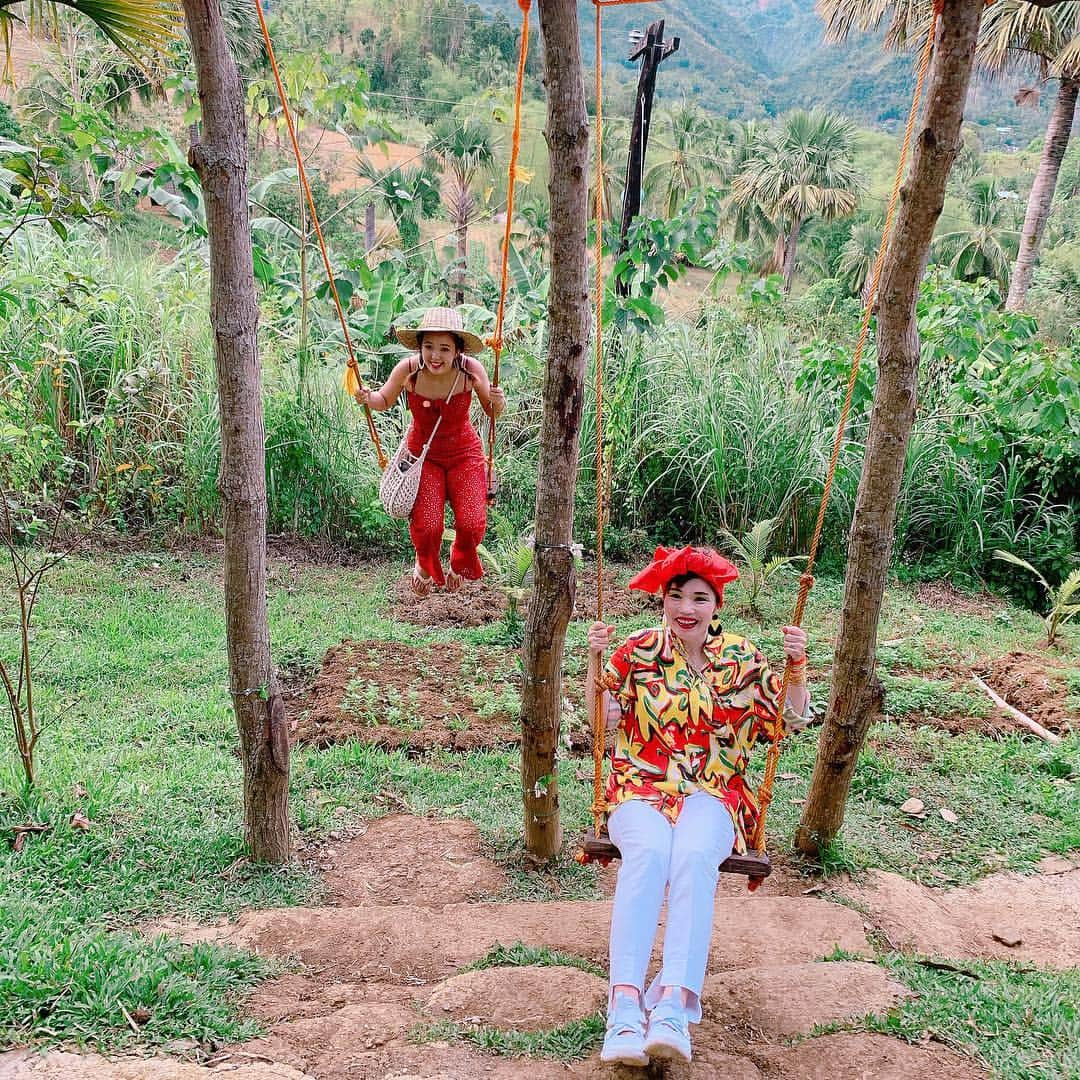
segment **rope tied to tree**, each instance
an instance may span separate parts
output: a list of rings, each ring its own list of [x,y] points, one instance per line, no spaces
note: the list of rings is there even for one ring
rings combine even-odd
[[[502,248],[500,290],[494,332],[486,342],[494,352],[492,386],[499,386],[501,356],[504,345],[503,337],[506,301],[509,284],[509,257],[521,141],[523,89],[529,42],[531,0],[517,0],[522,13],[522,21],[514,100],[514,123],[508,173],[507,199],[505,214],[506,218]],[[489,425],[486,466],[489,502],[493,498],[494,456],[496,437],[496,418],[492,412]]]
[[[348,369],[346,379],[347,388],[353,397],[363,389],[363,382],[322,229],[301,153],[296,129],[279,69],[261,0],[254,0],[255,7],[263,39],[296,161],[298,175],[318,241],[327,276],[329,290],[334,302],[346,346]],[[370,407],[363,404],[369,435],[375,448],[380,469],[385,470],[388,460],[381,444]]]

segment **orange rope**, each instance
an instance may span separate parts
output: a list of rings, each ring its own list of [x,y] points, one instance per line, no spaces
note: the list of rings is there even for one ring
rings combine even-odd
[[[870,322],[876,303],[879,284],[905,170],[941,11],[941,2],[935,2],[931,23],[920,59],[915,88],[881,238],[864,307],[859,337],[854,354],[845,397],[838,421],[824,487],[807,559],[806,571],[800,576],[800,584],[792,619],[792,625],[800,626],[814,581],[812,573],[824,525],[825,517],[846,429],[855,386],[868,339]],[[760,850],[764,848],[767,811],[771,802],[779,755],[779,743],[783,736],[783,723],[777,723],[773,740],[768,751],[764,778],[758,790],[759,816],[750,847]],[[790,682],[790,664],[786,662],[778,705],[778,719],[782,720]]]
[[[522,26],[516,79],[512,144],[508,173],[508,183],[506,209],[506,219],[503,242],[501,268],[501,286],[494,333],[487,341],[494,351],[494,360],[492,386],[499,386],[500,363],[503,346],[503,336],[505,308],[509,282],[509,271],[508,264],[514,208],[517,167],[520,152],[523,88],[529,41],[529,18],[532,0],[516,0],[522,12]],[[494,471],[494,452],[496,437],[496,420],[494,414],[490,417],[486,468],[489,498],[491,497]]]
[[[327,278],[342,329],[347,350],[347,365],[354,378],[358,389],[362,389],[363,385],[344,311],[339,295],[334,274],[304,164],[293,119],[277,63],[261,0],[254,0],[262,35],[293,148],[300,181],[310,212],[327,274]],[[364,409],[370,437],[375,448],[380,468],[385,470],[387,462],[369,406],[365,404]]]
[[[595,465],[596,555],[597,584],[596,589],[596,619],[601,622],[604,617],[603,433],[604,429],[603,404],[603,312],[604,290],[603,261],[603,169],[602,146],[603,126],[602,103],[602,8],[606,3],[595,0],[595,141],[594,156],[595,178],[595,201],[594,366],[594,387],[596,411],[595,430]],[[602,688],[599,684],[593,688],[593,743],[594,773],[593,812],[595,833],[599,836],[603,812],[606,808],[603,792],[602,769],[605,735],[605,723]]]

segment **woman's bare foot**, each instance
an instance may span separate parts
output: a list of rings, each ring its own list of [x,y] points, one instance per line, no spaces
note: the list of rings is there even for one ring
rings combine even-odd
[[[463,576],[452,570],[449,570],[446,575],[446,590],[453,593],[459,591],[463,583]]]
[[[432,585],[432,578],[424,576],[418,563],[413,566],[410,584],[413,594],[419,598],[425,598],[430,592]]]

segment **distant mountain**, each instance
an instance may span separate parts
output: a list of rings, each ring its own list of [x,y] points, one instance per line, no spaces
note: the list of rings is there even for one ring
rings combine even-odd
[[[869,126],[895,131],[906,117],[913,85],[913,56],[886,53],[875,35],[860,35],[839,46],[823,43],[823,25],[811,0],[667,0],[659,4],[616,6],[604,10],[606,73],[614,107],[629,106],[630,90],[636,80],[636,66],[627,64],[628,32],[660,17],[666,20],[665,37],[680,36],[682,48],[662,66],[657,92],[659,101],[688,98],[731,119],[775,115],[796,107],[822,106],[836,109]],[[984,146],[1024,145],[1045,128],[1049,100],[1035,110],[1017,108],[1011,98],[1017,87],[1008,81],[997,84],[979,79],[968,102],[967,118],[979,126]],[[590,65],[594,44],[592,3],[579,2],[586,65]],[[520,15],[516,0],[479,0],[483,8],[502,11],[514,22]]]

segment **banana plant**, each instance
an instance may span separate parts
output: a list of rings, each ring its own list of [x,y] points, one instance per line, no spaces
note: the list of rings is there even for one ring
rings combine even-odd
[[[769,581],[780,570],[805,560],[805,556],[780,556],[768,557],[768,548],[780,518],[776,517],[757,522],[741,537],[724,528],[723,535],[729,549],[741,565],[739,583],[746,597],[749,610],[759,614],[758,601],[765,591]]]
[[[1012,553],[998,549],[993,551],[993,558],[1020,567],[1035,576],[1045,590],[1050,603],[1050,611],[1044,615],[1048,647],[1054,644],[1061,627],[1080,612],[1080,568],[1073,570],[1055,590],[1041,572],[1028,561]]]

